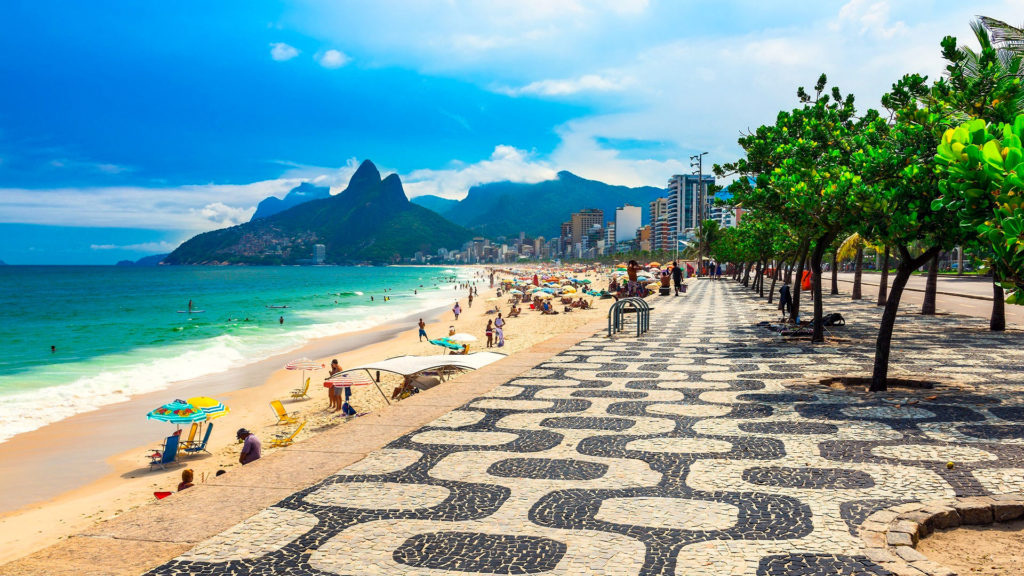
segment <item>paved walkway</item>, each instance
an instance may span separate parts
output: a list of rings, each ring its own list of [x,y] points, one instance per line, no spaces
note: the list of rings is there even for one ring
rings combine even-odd
[[[937,388],[931,396],[873,398],[806,383],[826,375],[865,372],[871,363],[869,337],[879,310],[871,304],[829,299],[827,309],[842,311],[851,324],[835,333],[846,341],[832,347],[783,342],[754,324],[773,315],[771,309],[731,282],[696,281],[687,297],[654,299],[652,332],[640,338],[593,336],[486,394],[395,441],[311,487],[295,493],[155,570],[151,574],[726,574],[886,574],[867,558],[856,527],[872,512],[903,502],[1024,490],[1024,408],[1016,398],[1023,357],[1015,335],[988,335],[981,321],[957,317],[901,317],[895,357],[908,371],[962,384]]]

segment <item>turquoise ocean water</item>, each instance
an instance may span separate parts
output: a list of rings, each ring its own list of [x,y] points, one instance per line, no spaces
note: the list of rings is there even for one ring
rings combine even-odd
[[[0,268],[0,399],[5,409],[0,421],[0,441],[73,415],[127,399],[130,395],[164,389],[174,382],[223,371],[304,346],[313,339],[361,330],[449,304],[464,292],[453,290],[453,281],[469,281],[472,270],[423,267],[161,267],[150,268],[5,266]],[[197,313],[185,314],[190,298]]]

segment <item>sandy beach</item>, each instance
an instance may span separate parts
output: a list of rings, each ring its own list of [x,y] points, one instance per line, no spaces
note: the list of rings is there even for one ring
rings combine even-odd
[[[6,479],[7,489],[0,500],[0,564],[16,559],[89,527],[93,523],[155,501],[153,491],[174,491],[184,468],[195,470],[195,482],[200,484],[220,470],[229,472],[239,466],[235,430],[246,426],[263,441],[265,455],[274,436],[290,434],[295,425],[278,425],[268,403],[280,398],[288,412],[307,422],[297,440],[346,424],[347,419],[327,410],[327,393],[322,384],[327,368],[311,373],[310,399],[291,400],[288,393],[301,384],[301,373],[283,370],[286,361],[306,355],[326,367],[334,357],[346,368],[404,354],[420,355],[439,354],[441,349],[417,338],[416,316],[402,322],[313,342],[303,349],[220,374],[177,384],[171,389],[135,397],[126,402],[66,419],[0,444],[0,475]],[[146,455],[174,430],[173,425],[144,420],[146,410],[175,398],[198,395],[215,396],[230,407],[231,413],[215,421],[207,454],[184,457],[184,464],[150,472]],[[492,349],[510,355],[605,315],[612,300],[592,299],[596,308],[546,316],[525,307],[522,316],[509,319],[505,329],[506,346]],[[453,290],[453,303],[457,295],[464,311],[457,322],[449,309],[436,309],[423,314],[430,337],[447,335],[449,326],[478,337],[470,352],[485,350],[484,328],[496,304],[507,313],[507,295],[496,300],[496,289],[478,281],[479,295],[469,308],[465,290]],[[374,386],[353,388],[352,405],[360,412],[374,412],[387,403]],[[382,374],[380,388],[389,396],[401,378]],[[588,277],[597,284],[605,279],[592,273]],[[457,378],[440,386],[455,385]]]

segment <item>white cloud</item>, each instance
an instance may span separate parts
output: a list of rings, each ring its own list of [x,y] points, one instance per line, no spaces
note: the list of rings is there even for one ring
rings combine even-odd
[[[530,183],[553,179],[558,172],[549,164],[535,159],[531,153],[504,145],[495,146],[490,158],[474,164],[458,165],[448,169],[436,170],[425,169],[415,170],[402,177],[404,188],[410,198],[427,194],[454,199],[460,199],[465,196],[471,186],[480,184],[503,181]]]
[[[352,60],[351,58],[336,49],[330,49],[318,55],[317,60],[322,67],[330,69],[336,69],[345,65]]]
[[[178,244],[161,240],[160,242],[149,242],[125,245],[105,244],[94,244],[90,245],[90,249],[99,251],[110,250],[122,250],[155,253],[168,253],[177,248]]]
[[[286,61],[294,58],[299,55],[300,51],[297,49],[285,43],[278,42],[278,43],[270,43],[271,48],[270,53],[273,60],[278,61]]]
[[[618,92],[626,89],[631,81],[627,78],[614,78],[597,74],[589,74],[568,79],[553,79],[536,81],[519,88],[497,88],[498,91],[514,96],[525,95],[554,96],[565,96],[585,92]]]
[[[176,230],[189,235],[247,221],[254,212],[259,201],[271,195],[280,197],[303,180],[291,177],[240,185],[195,185],[170,188],[114,187],[39,189],[25,189],[11,188],[0,189],[0,222],[90,227],[141,228],[160,230]]]
[[[858,28],[860,34],[870,34],[887,39],[907,30],[907,26],[901,21],[889,23],[891,7],[888,0],[851,0],[840,8],[838,17],[833,29],[841,28],[844,24],[851,24]]]

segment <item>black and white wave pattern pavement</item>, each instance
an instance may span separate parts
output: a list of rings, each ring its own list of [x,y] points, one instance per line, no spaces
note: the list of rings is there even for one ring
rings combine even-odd
[[[779,343],[752,326],[772,312],[731,282],[697,282],[687,297],[654,299],[652,332],[640,338],[595,336],[313,486],[297,493],[151,572],[158,575],[202,574],[291,575],[439,574],[666,575],[885,574],[865,558],[855,527],[873,511],[909,501],[1024,490],[1024,409],[1007,390],[1019,379],[1020,359],[1001,339],[977,346],[986,337],[959,318],[901,320],[899,331],[921,336],[898,340],[899,360],[922,370],[963,370],[977,383],[975,394],[943,396],[930,403],[896,407],[877,400],[783,385],[783,381],[867,370],[871,350]],[[988,391],[986,381],[1006,384]],[[858,308],[843,312],[856,320]]]

